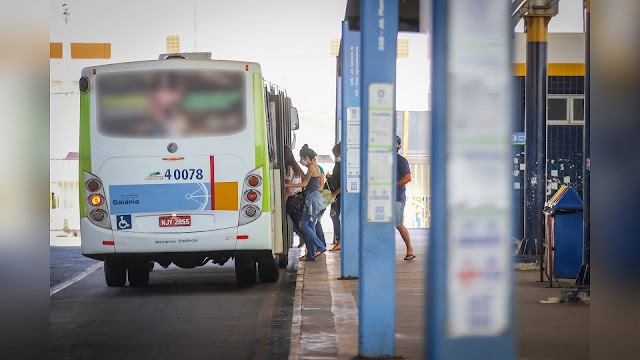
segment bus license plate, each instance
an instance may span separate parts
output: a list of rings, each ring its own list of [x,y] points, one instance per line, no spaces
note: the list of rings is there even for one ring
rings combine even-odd
[[[159,217],[159,227],[168,227],[191,226],[191,215],[179,215],[177,216],[163,216]]]

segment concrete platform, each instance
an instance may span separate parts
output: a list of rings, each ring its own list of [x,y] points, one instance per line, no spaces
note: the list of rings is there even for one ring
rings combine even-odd
[[[318,258],[316,262],[300,262],[297,278],[296,299],[294,304],[290,360],[307,359],[352,359],[358,355],[358,280],[340,280],[340,254],[328,252]],[[547,283],[538,283],[538,271],[517,271],[516,281],[517,293],[518,359],[528,360],[539,359],[589,359],[589,306],[539,302],[550,297],[560,297],[560,288],[546,289]],[[424,329],[425,309],[425,269],[427,257],[427,230],[410,230],[416,258],[410,261],[404,261],[405,247],[401,239],[396,237],[396,355],[405,359],[423,359],[426,334]]]

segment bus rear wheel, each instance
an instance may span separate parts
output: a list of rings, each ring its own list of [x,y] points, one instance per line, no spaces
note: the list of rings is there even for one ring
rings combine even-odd
[[[148,285],[149,281],[149,263],[145,261],[136,261],[128,264],[128,269],[127,269],[129,285],[133,287],[143,287]]]
[[[120,287],[125,286],[126,280],[126,276],[127,270],[125,262],[121,259],[115,258],[108,258],[104,260],[104,270],[105,280],[108,287]]]
[[[255,283],[256,279],[256,263],[253,257],[246,256],[235,256],[235,269],[236,279],[238,283],[243,284],[250,284]]]
[[[279,262],[278,258],[274,259],[275,258],[270,255],[258,257],[258,265],[259,275],[260,281],[264,283],[271,282],[275,282],[278,280],[279,276],[278,264]]]

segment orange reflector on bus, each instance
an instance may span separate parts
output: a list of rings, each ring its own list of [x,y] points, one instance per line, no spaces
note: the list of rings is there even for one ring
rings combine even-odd
[[[250,237],[247,235],[238,235],[237,238],[239,240],[246,240]]]
[[[94,194],[89,197],[89,201],[91,205],[96,206],[96,207],[101,205],[103,202],[103,198],[101,195],[97,194]]]
[[[163,160],[171,160],[169,161],[177,160],[181,160],[185,158],[183,157],[164,157]]]
[[[115,245],[115,242],[113,241],[105,241],[107,240],[103,241],[103,245],[113,245],[111,246]]]

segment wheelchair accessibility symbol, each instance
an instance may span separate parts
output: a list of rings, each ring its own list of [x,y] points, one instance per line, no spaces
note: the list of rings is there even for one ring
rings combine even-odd
[[[118,230],[121,230],[132,229],[132,224],[131,215],[117,215],[117,226]]]

